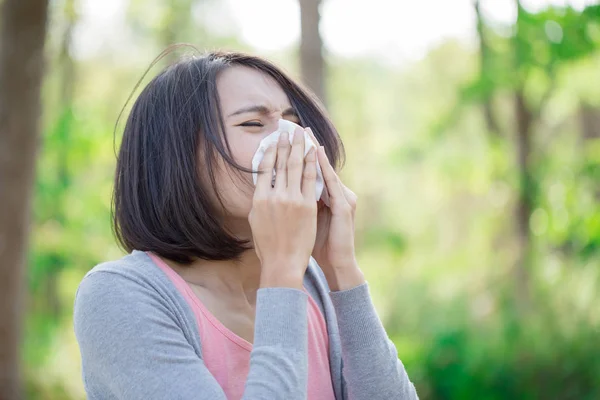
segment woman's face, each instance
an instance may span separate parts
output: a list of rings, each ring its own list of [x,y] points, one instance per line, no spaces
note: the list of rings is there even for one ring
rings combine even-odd
[[[262,139],[278,129],[278,119],[283,118],[299,124],[299,120],[286,95],[277,82],[269,76],[257,70],[241,66],[235,66],[227,69],[220,74],[217,80],[217,86],[225,128],[225,134],[229,143],[233,159],[241,166],[250,169],[252,164],[252,159]],[[247,219],[252,205],[253,186],[251,173],[235,173],[227,163],[221,159],[215,172],[216,184],[229,217]]]

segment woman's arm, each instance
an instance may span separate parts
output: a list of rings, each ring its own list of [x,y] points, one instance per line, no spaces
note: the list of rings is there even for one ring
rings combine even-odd
[[[225,394],[185,336],[173,307],[155,289],[113,272],[98,271],[90,274],[80,284],[76,297],[74,313],[74,328],[81,351],[84,383],[89,399],[146,400],[152,399],[189,400],[226,400]],[[255,329],[255,341],[251,355],[250,368],[243,399],[305,399],[307,384],[307,294],[300,290],[288,288],[264,288],[258,290]]]
[[[336,313],[341,341],[343,368],[343,375],[347,400],[382,400],[386,399],[407,400],[418,399],[416,391],[409,379],[403,365],[398,357],[396,348],[389,338],[377,314],[369,293],[368,283],[364,283],[358,286],[345,290],[330,292],[330,296]]]
[[[398,359],[395,347],[388,337],[378,317],[370,297],[367,284],[356,262],[354,243],[354,219],[358,197],[342,183],[328,159],[323,147],[319,147],[318,156],[329,195],[330,207],[321,205],[319,209],[316,241],[313,256],[322,269],[331,290],[330,296],[334,306],[339,327],[342,350],[343,374],[349,400],[364,400],[393,399],[402,400],[417,399],[416,391],[407,376],[404,367]],[[318,143],[313,134],[313,142]]]

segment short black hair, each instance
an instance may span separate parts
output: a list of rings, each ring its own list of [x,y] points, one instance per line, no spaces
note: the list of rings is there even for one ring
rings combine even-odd
[[[224,131],[224,125],[216,83],[219,73],[231,66],[243,66],[255,69],[273,78],[285,92],[304,127],[311,127],[333,165],[338,167],[343,156],[343,145],[337,132],[319,100],[311,92],[294,81],[272,63],[262,58],[241,53],[219,51],[197,56],[186,56],[163,70],[143,89],[133,105],[126,122],[118,155],[112,206],[113,229],[119,245],[128,253],[134,250],[149,251],[176,262],[187,264],[195,259],[216,260],[237,259],[249,246],[248,241],[237,238],[226,231],[216,205],[211,203],[209,192],[199,174],[202,169],[208,173],[213,192],[217,194],[214,170],[216,159],[219,155],[231,166],[239,171],[252,172],[233,161]],[[198,156],[201,148],[202,159]]]

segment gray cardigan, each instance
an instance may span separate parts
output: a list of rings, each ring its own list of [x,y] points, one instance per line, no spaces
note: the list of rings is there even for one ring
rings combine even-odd
[[[89,400],[148,400],[152,399],[187,400],[226,400],[225,394],[202,360],[202,346],[195,317],[191,308],[166,275],[144,252],[135,251],[119,260],[100,264],[89,271],[78,287],[74,307],[74,327],[81,353],[84,384]],[[417,399],[416,392],[397,356],[395,346],[388,338],[372,303],[367,283],[344,291],[330,292],[321,268],[311,259],[303,284],[321,309],[328,328],[330,369],[336,399],[360,400]],[[257,293],[254,342],[243,399],[307,399],[307,293],[301,290],[289,288],[260,288]]]

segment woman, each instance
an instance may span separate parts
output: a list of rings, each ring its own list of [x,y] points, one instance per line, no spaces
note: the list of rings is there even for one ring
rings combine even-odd
[[[183,60],[161,72],[143,90],[128,117],[118,158],[114,196],[114,227],[119,242],[130,254],[120,260],[101,264],[92,269],[81,282],[75,299],[74,326],[81,353],[84,383],[89,399],[413,399],[418,398],[371,302],[367,284],[354,255],[354,227],[355,195],[340,182],[335,170],[341,151],[341,142],[334,127],[314,98],[271,63],[256,57],[235,53],[213,53]],[[251,161],[261,140],[275,130],[281,117],[304,127],[318,147],[305,154],[304,132],[298,127],[291,143],[288,135],[283,132],[277,145],[266,149],[255,188],[252,179]],[[327,204],[316,200],[315,179],[322,172],[329,198]]]

